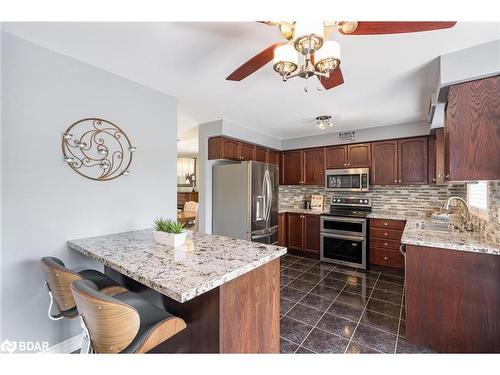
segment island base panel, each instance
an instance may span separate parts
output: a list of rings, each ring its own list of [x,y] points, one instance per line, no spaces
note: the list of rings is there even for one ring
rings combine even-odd
[[[185,320],[187,328],[154,349],[149,353],[279,353],[279,300],[280,286],[279,273],[280,265],[277,259],[184,303],[180,303],[114,270],[105,267],[106,274],[132,291],[139,293],[156,305]]]
[[[441,353],[500,353],[500,256],[418,246],[408,245],[406,253],[406,335],[409,342],[419,345],[428,346]]]

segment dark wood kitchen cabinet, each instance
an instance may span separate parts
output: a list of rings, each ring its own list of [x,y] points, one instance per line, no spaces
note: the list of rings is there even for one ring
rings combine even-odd
[[[442,128],[437,128],[435,134],[435,165],[436,171],[435,169],[436,183],[438,185],[445,184],[446,180],[445,161],[445,150],[444,129]]]
[[[371,143],[363,143],[361,144],[354,144],[339,146],[326,147],[326,169],[347,168],[370,168],[371,150]]]
[[[265,148],[258,146],[256,146],[255,149],[255,160],[261,162],[268,162],[268,154],[269,150]]]
[[[398,249],[401,245],[401,238],[406,222],[402,220],[371,219],[369,220],[370,230],[370,242],[369,258],[371,264],[380,265],[395,268],[404,269],[404,258]]]
[[[311,149],[286,151],[282,152],[281,167],[282,176],[281,177],[282,184],[287,185],[324,185],[324,173],[325,169],[324,156],[324,148],[315,148]]]
[[[304,238],[304,242],[303,251],[307,253],[318,254],[319,256],[320,248],[320,215],[315,215],[305,214],[304,217],[304,232],[303,236]]]
[[[327,147],[325,153],[326,151],[326,169],[340,169],[347,168],[347,159],[348,161],[347,152],[347,146],[343,145],[344,146],[335,146]]]
[[[447,107],[445,117],[444,141],[445,145],[445,179],[449,181],[496,180],[500,179],[500,75],[489,78],[473,81],[451,86],[449,90]]]
[[[372,143],[372,157],[371,180],[372,185],[395,185],[399,184],[408,185],[412,185],[427,184],[428,178],[427,137],[416,137],[396,140],[382,141]]]
[[[282,152],[281,169],[282,174],[281,177],[282,183],[285,185],[298,185],[302,184],[302,174],[303,170],[302,163],[302,150],[296,150],[294,151],[286,151]]]
[[[398,183],[398,170],[397,153],[398,149],[397,140],[391,140],[387,141],[372,142],[372,155],[371,178],[371,185],[394,185]]]
[[[303,175],[302,184],[307,185],[314,185],[323,186],[325,177],[324,148],[319,148],[315,149],[308,149],[303,151]]]
[[[413,138],[402,139],[398,140],[398,184],[412,185],[427,184],[428,180],[428,162],[427,155],[428,137],[417,137]]]
[[[320,215],[312,214],[286,213],[286,216],[287,246],[289,250],[299,253],[314,255],[319,257],[320,245]]]
[[[208,160],[212,160],[221,159],[239,161],[253,161],[268,162],[277,165],[279,164],[279,151],[274,150],[261,146],[221,136],[213,137],[208,139]]]
[[[285,213],[280,213],[278,216],[278,246],[287,246],[287,214]]]
[[[428,138],[428,164],[427,162],[428,168],[428,183],[431,184],[435,184],[436,182],[436,150],[435,143],[436,145],[436,140],[435,133],[434,135],[430,135]]]
[[[298,251],[302,251],[303,245],[303,215],[296,213],[287,213],[286,215],[287,245],[288,249]]]
[[[267,162],[270,163],[277,165],[279,165],[279,158],[280,154],[279,151],[274,151],[276,150],[269,149],[268,152],[268,158]]]
[[[406,245],[405,293],[406,307],[406,339],[409,343],[429,347],[440,353],[500,353],[500,256],[496,255],[446,249]]]
[[[247,144],[249,143],[240,142],[240,160],[243,161],[250,161],[255,160],[255,151],[256,147],[255,145]]]

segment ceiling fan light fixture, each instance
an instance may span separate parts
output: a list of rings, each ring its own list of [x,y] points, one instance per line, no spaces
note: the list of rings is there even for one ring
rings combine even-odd
[[[294,46],[296,50],[300,53],[304,55],[313,53],[322,47],[324,40],[324,25],[323,21],[298,21],[295,23],[294,34]]]
[[[285,44],[277,47],[274,51],[273,69],[282,76],[285,76],[294,72],[298,67],[298,57],[294,47],[289,44]]]
[[[331,121],[331,116],[327,115],[322,115],[317,117],[316,118],[316,123],[318,127],[322,130],[324,130],[333,127],[333,123]]]
[[[340,48],[340,44],[336,41],[326,41],[321,48],[315,54],[315,67],[319,72],[323,73],[327,73],[332,71],[340,65],[341,59]]]

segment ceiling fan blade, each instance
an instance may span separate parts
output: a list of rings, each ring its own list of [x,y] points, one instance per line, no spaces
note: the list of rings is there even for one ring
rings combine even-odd
[[[327,79],[327,77],[318,76],[318,78],[321,83],[326,90],[328,90],[344,83],[343,76],[340,67],[338,67],[331,72],[330,71],[330,75]]]
[[[386,34],[409,33],[444,29],[453,27],[456,23],[456,21],[446,22],[447,21],[425,22],[392,22],[394,21],[382,22],[363,21],[357,23],[356,29],[350,33],[342,31],[342,27],[338,30],[343,34],[348,35],[367,35]]]
[[[282,42],[274,43],[253,57],[238,68],[227,77],[226,80],[236,81],[240,81],[256,71],[265,65],[269,62],[273,60],[274,54],[274,49],[279,46],[286,43]]]

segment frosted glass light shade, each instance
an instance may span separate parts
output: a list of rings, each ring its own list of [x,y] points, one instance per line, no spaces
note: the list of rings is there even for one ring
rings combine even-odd
[[[286,44],[278,47],[274,50],[273,69],[281,75],[286,75],[291,73],[297,69],[298,65],[298,58],[297,53],[293,47],[293,46]]]
[[[323,45],[324,35],[324,25],[323,21],[298,21],[295,23],[294,34],[294,46],[297,51],[303,54],[312,53],[317,50]]]
[[[337,41],[326,41],[323,45],[315,54],[315,66],[317,70],[323,73],[333,70],[339,65],[341,60],[340,45]]]

